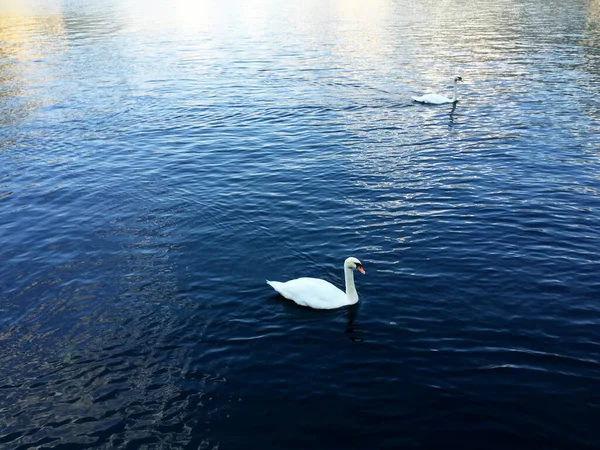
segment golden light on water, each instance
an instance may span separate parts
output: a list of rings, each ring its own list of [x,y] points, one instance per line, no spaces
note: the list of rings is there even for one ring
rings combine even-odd
[[[588,23],[599,28],[600,24],[600,0],[589,0],[588,11]]]
[[[44,2],[42,6],[35,2],[9,0],[0,4],[0,40],[2,44],[0,51],[2,56],[10,58],[14,61],[28,61],[39,58],[43,53],[47,40],[64,33],[64,24],[60,2],[56,1]],[[35,45],[31,45],[32,37],[37,37],[39,42]]]

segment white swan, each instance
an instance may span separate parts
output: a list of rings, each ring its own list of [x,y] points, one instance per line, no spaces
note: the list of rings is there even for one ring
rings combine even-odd
[[[412,97],[413,100],[420,103],[434,104],[437,105],[441,104],[454,103],[458,101],[457,94],[457,82],[463,82],[462,77],[459,76],[454,78],[454,95],[451,99],[441,95],[437,94],[427,94],[420,97]]]
[[[299,305],[319,309],[332,309],[357,303],[358,297],[354,282],[353,268],[365,275],[365,272],[359,260],[353,257],[349,257],[344,262],[344,266],[346,293],[332,284],[322,279],[302,277],[285,282],[269,281],[266,282],[275,289],[280,294],[287,299],[292,300]]]

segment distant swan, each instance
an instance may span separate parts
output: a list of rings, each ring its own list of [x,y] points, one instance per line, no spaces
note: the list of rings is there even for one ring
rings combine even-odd
[[[412,97],[413,100],[420,103],[433,104],[437,105],[441,104],[454,103],[458,100],[457,93],[457,82],[463,82],[462,78],[459,76],[454,79],[454,97],[451,99],[441,95],[437,94],[427,94],[420,97]]]
[[[354,304],[358,302],[358,295],[355,287],[353,271],[355,269],[365,275],[365,272],[360,261],[353,257],[349,257],[344,262],[344,266],[346,293],[332,284],[322,279],[304,277],[295,279],[286,282],[268,281],[266,282],[284,297],[297,303],[298,305],[310,307],[316,309],[333,309],[348,305]]]

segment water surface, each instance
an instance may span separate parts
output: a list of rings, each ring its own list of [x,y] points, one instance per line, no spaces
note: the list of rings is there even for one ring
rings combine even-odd
[[[600,411],[600,145],[600,5],[598,1],[370,1],[175,1],[29,1],[0,6],[0,446],[11,448],[361,449],[370,448],[598,448]],[[277,297],[264,280],[314,276],[342,285],[342,260],[351,255],[361,259],[368,274],[357,276],[360,304],[333,311],[312,311]],[[410,97],[434,90],[450,95],[455,75],[464,77],[456,107],[414,105]]]

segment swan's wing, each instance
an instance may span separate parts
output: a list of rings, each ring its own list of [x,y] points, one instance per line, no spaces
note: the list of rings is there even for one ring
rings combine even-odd
[[[330,309],[340,307],[347,303],[347,298],[345,293],[332,284],[322,279],[310,278],[305,277],[291,280],[284,283],[273,281],[267,281],[274,289],[284,297],[291,300],[300,305],[318,309]]]
[[[452,100],[448,98],[438,94],[426,94],[426,95],[419,97],[412,97],[414,101],[416,101],[422,103],[437,104],[452,103]]]

